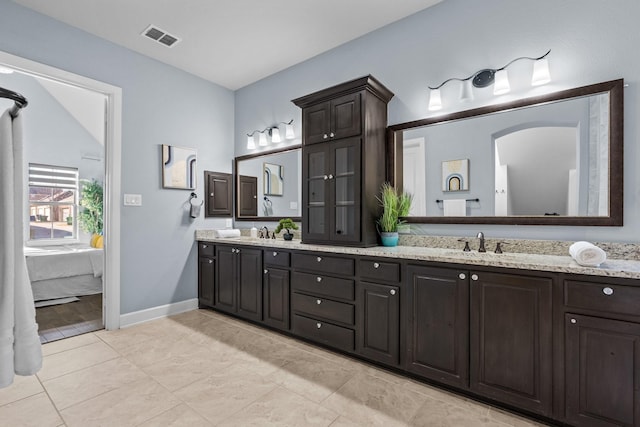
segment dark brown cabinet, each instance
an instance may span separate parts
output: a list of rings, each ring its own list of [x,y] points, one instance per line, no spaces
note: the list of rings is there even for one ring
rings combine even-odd
[[[258,214],[257,208],[258,204],[257,195],[257,177],[239,175],[238,184],[238,198],[237,202],[238,216],[257,216]]]
[[[468,273],[463,270],[433,267],[422,265],[408,265],[407,270],[406,292],[407,310],[407,328],[406,369],[423,377],[464,388],[468,388],[469,334],[469,284]]]
[[[565,314],[565,335],[566,413],[567,421],[573,424],[583,426],[636,426],[640,425],[640,330],[640,324],[572,314]]]
[[[247,319],[258,321],[262,320],[262,250],[238,246],[216,245],[216,258],[218,262],[218,268],[216,269],[215,308],[236,314]]]
[[[358,321],[358,336],[356,349],[357,353],[367,358],[392,366],[397,366],[399,362],[400,328],[400,287],[366,282],[358,282],[358,290],[357,303],[359,316]]]
[[[263,250],[264,275],[263,278],[263,319],[264,323],[275,328],[283,330],[289,330],[290,326],[290,273],[289,269],[290,259],[290,253],[281,251],[269,250]]]
[[[205,217],[228,217],[232,216],[233,207],[232,204],[232,174],[205,171]]]
[[[471,272],[470,349],[470,388],[478,394],[546,416],[551,416],[552,390],[552,293],[553,278],[486,272]]]
[[[387,118],[387,105],[393,94],[372,76],[366,76],[293,100],[295,104],[303,109],[302,179],[303,183],[302,200],[303,209],[302,222],[302,239],[304,243],[339,244],[354,246],[372,246],[377,244],[377,234],[374,224],[379,212],[377,200],[372,196],[378,193],[381,185],[385,180],[386,167],[385,160],[385,133]]]
[[[198,260],[199,264],[198,275],[198,298],[200,307],[214,307],[215,272],[215,258],[214,245],[210,243],[198,242]]]

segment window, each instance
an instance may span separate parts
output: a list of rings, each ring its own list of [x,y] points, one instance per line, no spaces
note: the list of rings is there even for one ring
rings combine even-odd
[[[77,239],[78,187],[78,169],[66,167],[29,163],[29,207],[30,241],[43,241],[55,239]]]

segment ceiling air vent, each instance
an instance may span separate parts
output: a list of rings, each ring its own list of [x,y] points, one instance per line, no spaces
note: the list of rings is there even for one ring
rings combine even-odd
[[[167,47],[171,47],[181,40],[177,37],[169,34],[165,31],[160,29],[155,26],[151,25],[143,31],[141,35],[149,38]]]

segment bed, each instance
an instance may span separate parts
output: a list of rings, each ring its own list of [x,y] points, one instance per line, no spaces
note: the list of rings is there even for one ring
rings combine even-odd
[[[64,247],[25,248],[25,252],[27,267],[35,301],[55,300],[65,298],[102,293],[103,285],[102,281],[103,267],[103,250],[87,247],[62,246]]]

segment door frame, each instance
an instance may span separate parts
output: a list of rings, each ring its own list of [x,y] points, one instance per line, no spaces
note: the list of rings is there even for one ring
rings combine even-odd
[[[120,212],[121,186],[122,95],[122,88],[73,73],[4,52],[0,50],[0,64],[29,75],[88,90],[102,94],[106,97],[105,120],[105,165],[104,230],[105,241],[104,246],[104,275],[103,322],[106,330],[120,329],[120,244],[121,216]]]

